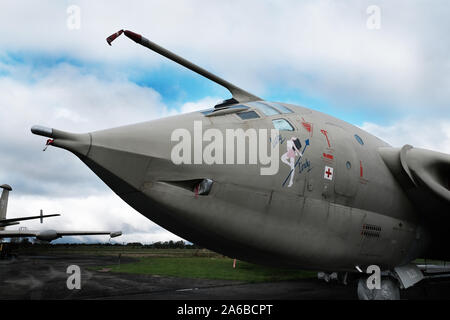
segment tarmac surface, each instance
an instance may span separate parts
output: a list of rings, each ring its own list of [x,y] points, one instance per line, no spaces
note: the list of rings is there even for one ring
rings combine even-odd
[[[357,299],[356,284],[346,286],[336,283],[326,283],[322,280],[312,279],[252,284],[221,280],[191,279],[115,273],[108,272],[108,270],[98,271],[89,270],[88,267],[118,264],[118,258],[109,256],[88,256],[82,255],[72,256],[23,256],[8,260],[0,260],[0,300],[45,299],[97,299],[170,300],[352,300]],[[401,291],[401,299],[450,299],[450,279],[440,279],[438,280],[425,280],[411,289]],[[81,289],[68,290],[67,285],[68,275],[67,268],[71,265],[78,265],[81,270]],[[121,263],[133,262],[134,258],[122,257]]]

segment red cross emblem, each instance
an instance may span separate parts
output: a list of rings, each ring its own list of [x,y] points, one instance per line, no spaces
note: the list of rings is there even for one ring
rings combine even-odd
[[[334,169],[330,167],[326,166],[325,167],[324,178],[328,180],[332,180],[333,179],[333,175]]]

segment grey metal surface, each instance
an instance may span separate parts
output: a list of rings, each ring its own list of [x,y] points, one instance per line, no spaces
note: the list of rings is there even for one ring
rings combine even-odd
[[[407,264],[409,265],[399,266],[394,268],[394,271],[398,277],[403,288],[408,288],[414,285],[420,281],[424,279],[424,276],[420,269],[415,265],[413,264]]]

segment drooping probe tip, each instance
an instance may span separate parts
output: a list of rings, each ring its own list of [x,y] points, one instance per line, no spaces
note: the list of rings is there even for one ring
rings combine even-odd
[[[111,43],[117,38],[125,31],[122,29],[115,33],[110,36],[106,39],[107,43],[111,46],[112,45]]]
[[[141,44],[142,40],[142,36],[141,35],[128,30],[123,30],[123,29],[113,34],[106,39],[107,43],[111,46],[112,45],[111,43],[122,34],[124,33],[127,37],[131,39],[137,43]]]

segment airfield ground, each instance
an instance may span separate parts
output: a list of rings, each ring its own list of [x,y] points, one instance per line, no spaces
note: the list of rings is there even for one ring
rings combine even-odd
[[[117,248],[108,248],[92,246],[66,247],[59,246],[54,248],[37,250],[23,249],[19,250],[17,259],[0,260],[0,299],[146,299],[189,300],[204,299],[227,300],[243,299],[248,300],[293,300],[316,299],[349,300],[356,299],[356,284],[346,286],[317,280],[316,273],[268,268],[239,261],[233,270],[233,260],[206,250],[184,249],[141,249],[121,247]],[[428,280],[413,288],[402,291],[402,299],[450,299],[450,280]],[[81,290],[68,290],[66,283],[69,274],[65,273],[69,265],[78,265],[81,269]]]

